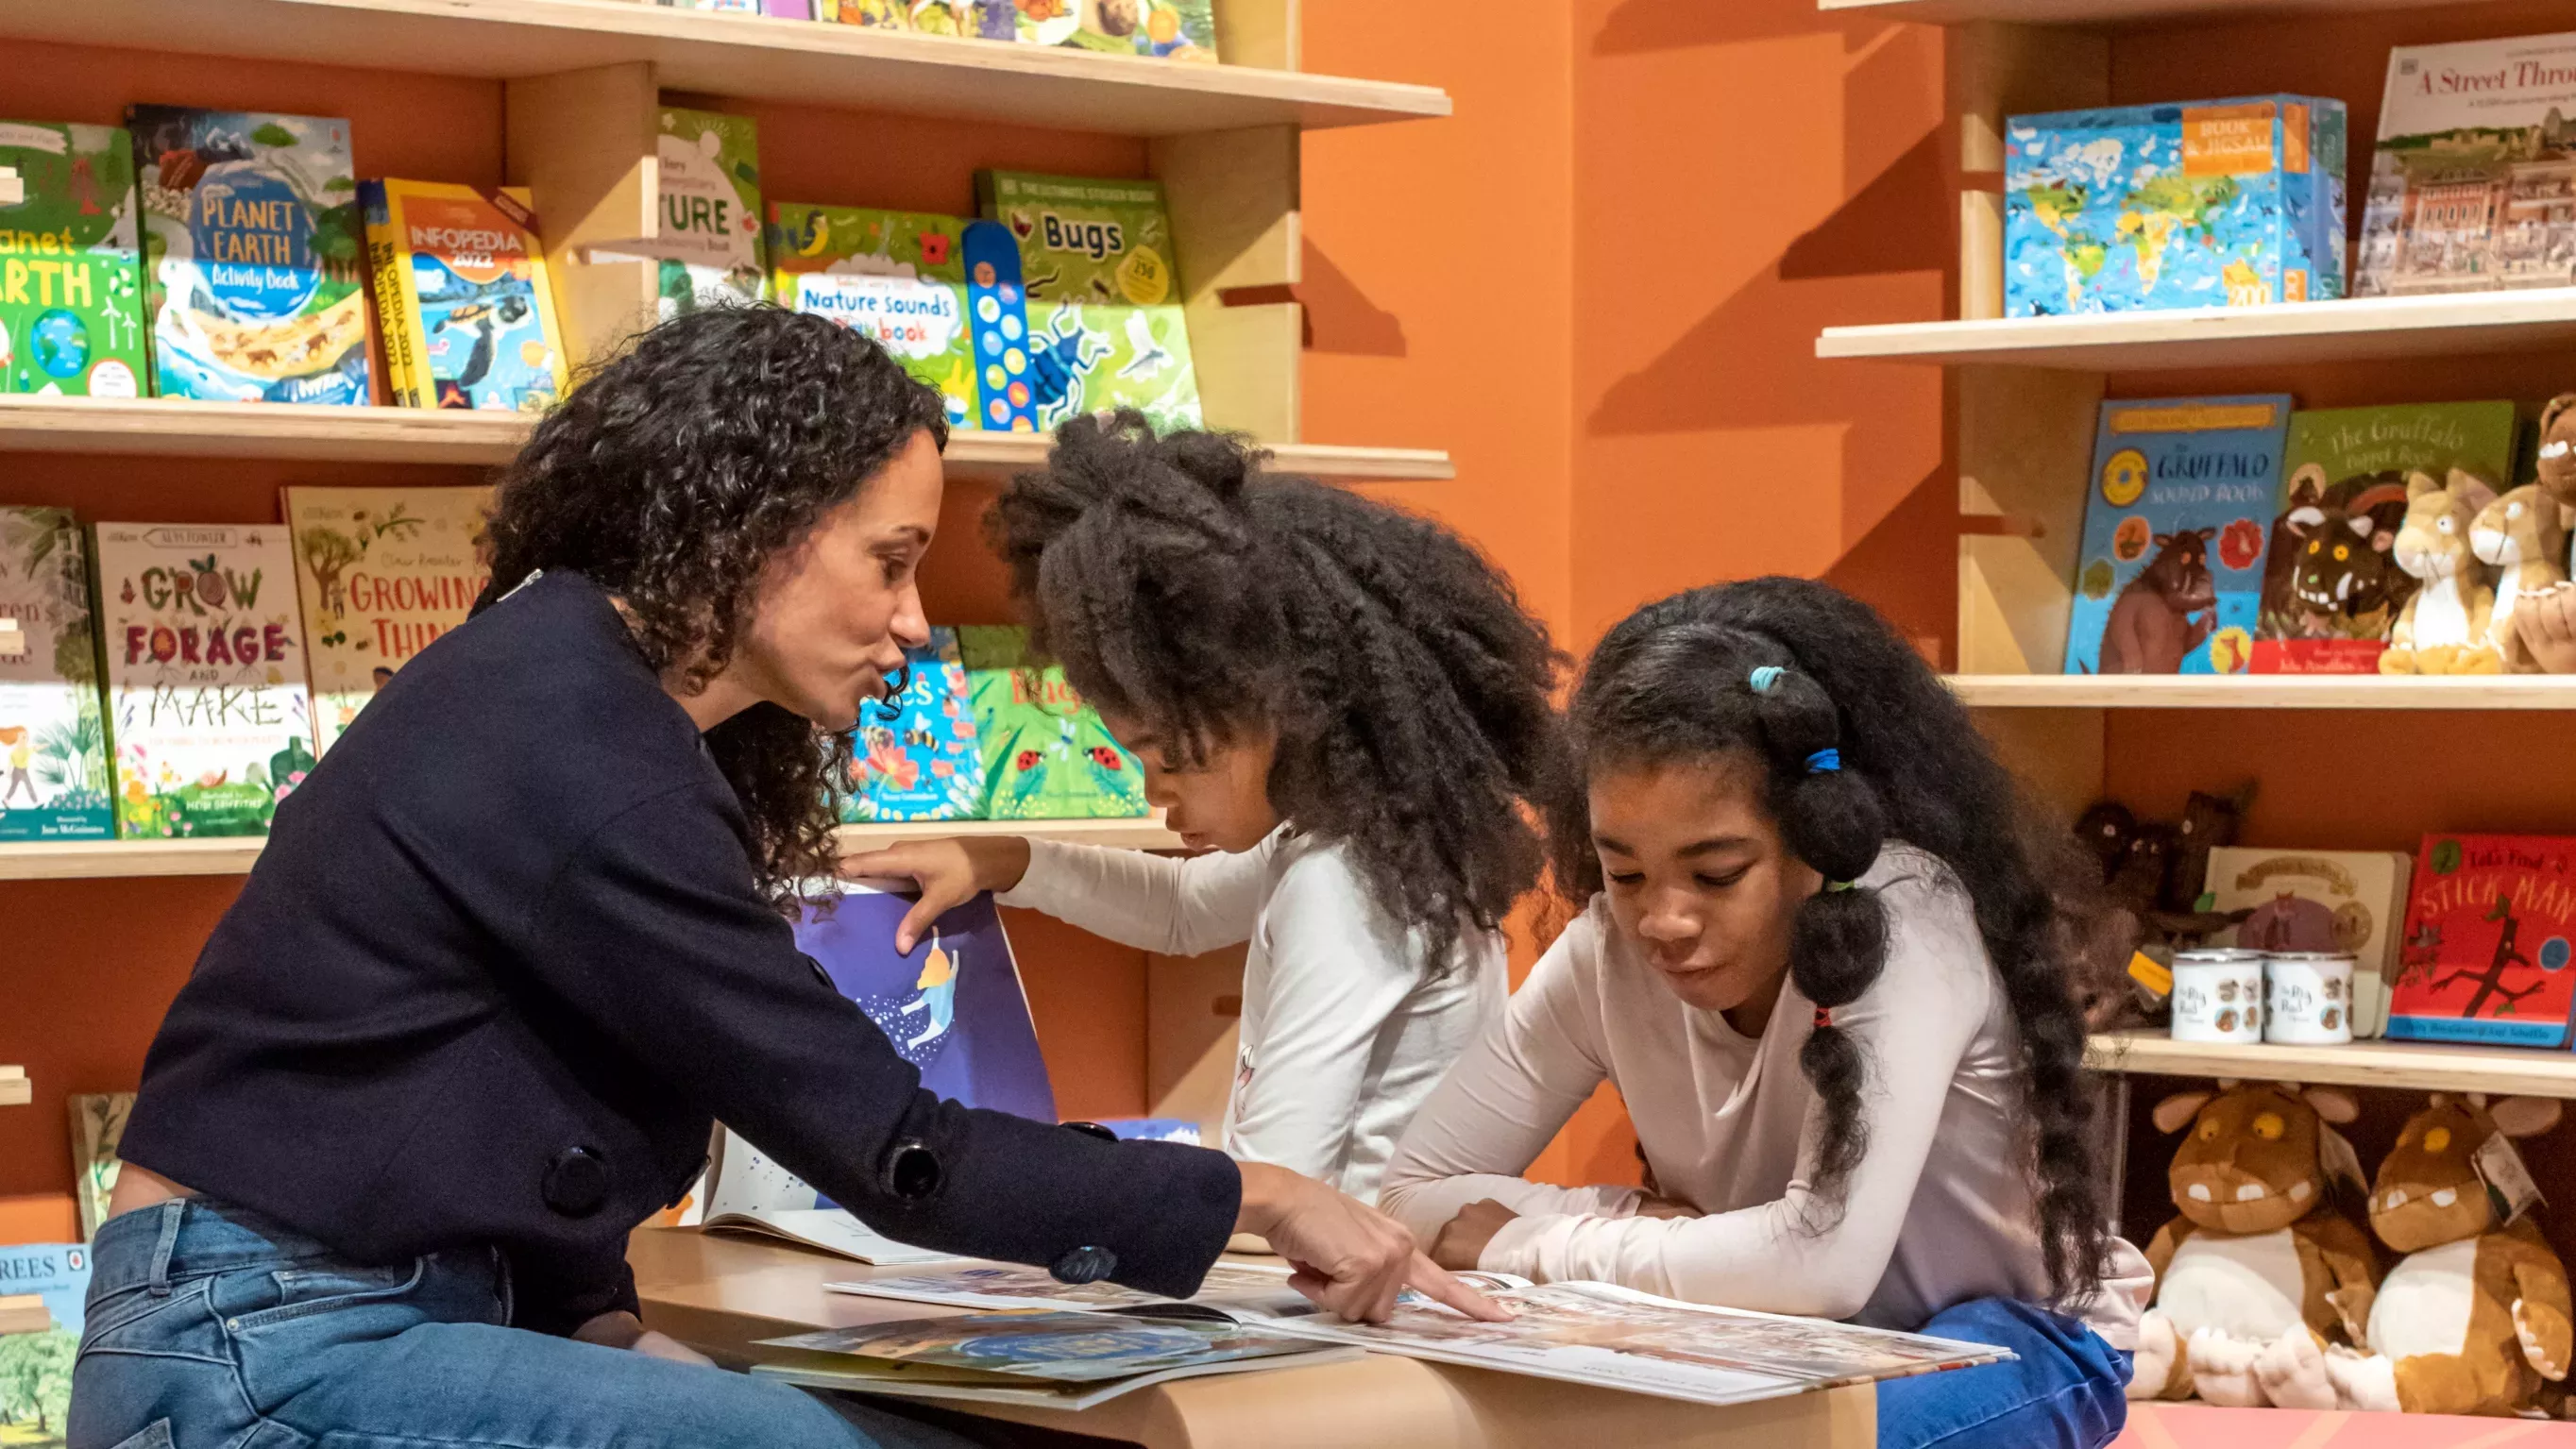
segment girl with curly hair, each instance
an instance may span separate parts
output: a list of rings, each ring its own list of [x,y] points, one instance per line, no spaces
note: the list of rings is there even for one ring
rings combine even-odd
[[[1160,439],[1134,413],[1067,424],[1049,469],[1015,479],[987,519],[1034,639],[1145,765],[1148,798],[1200,856],[1179,860],[1018,838],[949,840],[850,859],[845,872],[918,880],[924,896],[902,927],[904,947],[939,912],[980,889],[1157,954],[1192,955],[1248,940],[1239,1052],[1225,1140],[1236,1158],[1287,1166],[1370,1200],[1404,1125],[1505,995],[1503,919],[1538,877],[1544,855],[1530,805],[1549,796],[1562,763],[1551,694],[1561,661],[1506,579],[1458,536],[1427,520],[1309,480],[1257,472],[1258,455],[1225,436],[1184,432]]]
[[[596,1445],[787,1449],[959,1443],[885,1413],[720,1371],[639,1324],[627,1232],[691,1190],[715,1119],[896,1240],[1186,1296],[1234,1231],[1266,1233],[1311,1267],[1298,1284],[1336,1312],[1383,1319],[1404,1282],[1489,1317],[1495,1309],[1422,1259],[1401,1227],[1320,1183],[1195,1148],[1114,1141],[944,1101],[796,947],[788,924],[803,880],[829,874],[835,780],[861,707],[927,632],[914,577],[940,516],[943,406],[874,344],[823,320],[765,308],[698,313],[649,332],[546,417],[501,484],[492,584],[471,618],[393,677],[279,812],[265,852],[161,1025],[121,1149],[126,1165],[100,1233],[67,1437],[82,1449],[263,1440],[567,1449]]]
[[[2127,1360],[2148,1283],[2143,1258],[2108,1232],[2089,1138],[2082,1023],[2069,982],[2083,923],[2050,884],[2072,842],[2037,825],[1960,705],[1906,643],[1866,606],[1817,582],[1773,578],[1693,591],[1644,607],[1609,632],[1588,663],[1570,707],[1581,777],[1551,821],[1559,881],[1586,906],[1416,1120],[1390,1167],[1383,1201],[1443,1263],[1557,1280],[1599,1279],[1686,1300],[1857,1322],[2011,1347],[2016,1361],[1880,1385],[1881,1445],[2101,1446],[2122,1427]],[[1518,1176],[1604,1079],[1625,1099],[1655,1190],[1540,1187]]]

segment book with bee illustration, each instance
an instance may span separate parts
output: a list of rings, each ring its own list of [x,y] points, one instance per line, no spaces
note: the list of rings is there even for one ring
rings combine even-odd
[[[1098,715],[1066,681],[1060,666],[1032,664],[1025,629],[1015,626],[962,626],[958,629],[961,657],[966,669],[985,775],[984,816],[991,819],[1131,818],[1147,815],[1141,765],[1108,731]]]
[[[123,129],[101,126],[0,121],[0,392],[135,398],[143,395],[148,368],[143,331],[143,302],[131,137]]]
[[[420,650],[465,620],[489,577],[482,541],[493,492],[489,487],[288,487],[282,490],[284,518],[291,537],[312,703],[316,755],[327,752],[384,684]]]
[[[128,108],[144,222],[144,262],[157,396],[362,406],[371,400],[366,294],[362,283],[361,230],[347,121],[138,104]]]
[[[876,340],[917,379],[941,390],[951,427],[976,426],[975,342],[970,324],[963,219],[928,213],[776,202],[769,207],[773,300],[788,309],[827,317]]]
[[[98,607],[119,835],[125,839],[265,835],[276,804],[304,780],[315,760],[291,546],[282,526],[101,523],[94,529]]]
[[[566,364],[541,244],[526,190],[372,179],[361,186],[371,277],[393,399],[399,406],[537,412],[550,408],[566,385]]]
[[[1184,316],[1176,250],[1161,184],[988,170],[976,173],[979,202],[986,216],[1004,224],[1018,244],[1030,339],[1025,361],[1039,430],[1046,431],[1081,413],[1117,408],[1137,408],[1161,431],[1201,427],[1201,411]],[[989,392],[1019,378],[1007,355],[983,376]]]
[[[906,672],[901,690],[890,704],[864,705],[853,738],[850,791],[842,806],[842,818],[849,823],[931,821],[973,818],[981,808],[985,775],[973,707],[954,629],[934,628],[928,645],[906,650]]]
[[[114,834],[83,533],[67,509],[0,506],[0,841],[104,839]]]

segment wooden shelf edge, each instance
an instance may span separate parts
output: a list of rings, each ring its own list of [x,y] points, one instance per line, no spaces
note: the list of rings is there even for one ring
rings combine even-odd
[[[2339,1047],[2175,1042],[2159,1030],[2145,1029],[2088,1038],[2085,1064],[2094,1071],[2113,1073],[2272,1080],[2417,1091],[2476,1091],[2576,1099],[2576,1051],[2372,1040]]]
[[[1955,695],[1973,708],[2343,709],[2462,710],[2538,709],[2576,711],[2576,676],[2432,677],[2346,676],[2165,676],[1953,675],[1947,679]]]

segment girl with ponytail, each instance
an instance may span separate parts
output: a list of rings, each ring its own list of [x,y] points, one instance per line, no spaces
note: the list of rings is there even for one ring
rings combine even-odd
[[[2079,895],[2053,888],[2071,841],[2049,844],[1961,707],[1903,640],[1867,607],[1819,583],[1777,578],[1695,590],[1645,607],[1610,631],[1589,662],[1568,711],[1577,772],[1550,814],[1558,883],[1584,908],[1418,1116],[1389,1167],[1382,1203],[1443,1263],[1556,1280],[1601,1280],[1690,1301],[1853,1321],[2010,1347],[2012,1362],[1880,1385],[1879,1444],[2102,1446],[2117,1435],[2147,1269],[2134,1248],[2108,1236],[2080,1066],[2084,1024],[2072,992]],[[1538,1186],[1518,1176],[1604,1080],[1625,1099],[1655,1189]]]

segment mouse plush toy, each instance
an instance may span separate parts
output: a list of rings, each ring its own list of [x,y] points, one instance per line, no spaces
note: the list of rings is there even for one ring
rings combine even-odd
[[[2353,1121],[2358,1107],[2345,1092],[2289,1084],[2221,1082],[2219,1091],[2178,1094],[2159,1103],[2152,1116],[2160,1131],[2188,1128],[2168,1172],[2172,1199],[2181,1216],[2160,1230],[2146,1251],[2156,1278],[2156,1299],[2140,1324],[2130,1399],[2199,1397],[2213,1403],[2241,1406],[2335,1403],[2320,1356],[2325,1342],[2361,1342],[2379,1277],[2368,1237],[2330,1201],[2338,1178],[2357,1193],[2359,1170],[2348,1144],[2327,1124]]]

